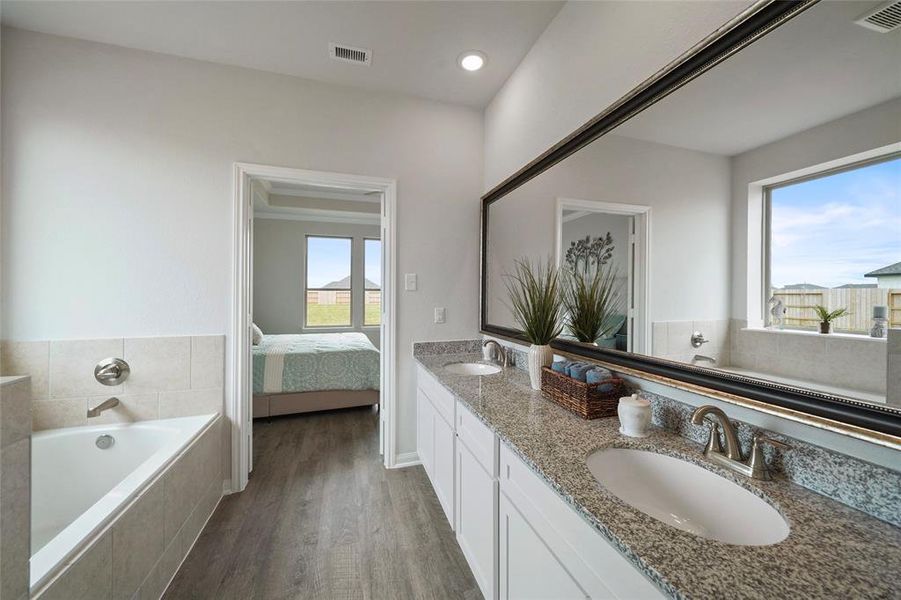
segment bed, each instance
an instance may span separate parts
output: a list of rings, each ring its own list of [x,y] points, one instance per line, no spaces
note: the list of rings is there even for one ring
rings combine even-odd
[[[256,418],[379,404],[380,362],[379,351],[362,332],[313,334],[264,335],[259,344],[252,347],[253,400],[253,417]]]

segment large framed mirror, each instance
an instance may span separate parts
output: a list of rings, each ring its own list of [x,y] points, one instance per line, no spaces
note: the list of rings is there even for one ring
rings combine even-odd
[[[572,274],[588,263],[607,272],[612,298],[602,307],[605,318],[597,339],[580,341],[568,330],[551,345],[559,351],[595,358],[638,372],[746,399],[762,407],[775,407],[896,443],[901,433],[901,69],[901,27],[880,27],[863,19],[882,2],[761,2],[482,197],[481,332],[521,342],[503,282],[516,260],[551,261]]]

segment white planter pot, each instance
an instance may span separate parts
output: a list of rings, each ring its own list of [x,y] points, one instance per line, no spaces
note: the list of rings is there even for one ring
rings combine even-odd
[[[532,390],[541,390],[541,371],[542,367],[551,366],[553,359],[553,351],[549,345],[533,345],[530,346],[528,353],[528,368]]]

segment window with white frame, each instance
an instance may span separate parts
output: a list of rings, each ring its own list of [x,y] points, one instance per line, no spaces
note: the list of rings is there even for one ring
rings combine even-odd
[[[330,237],[310,235],[306,237],[305,328],[326,327],[350,327],[352,323],[352,253],[353,239],[348,237]]]
[[[874,315],[884,314],[891,327],[901,327],[901,153],[828,171],[766,188],[765,282],[767,325],[795,329],[815,329],[821,321],[821,312],[840,314],[832,322],[833,331],[864,335],[872,327]]]
[[[366,238],[364,244],[364,326],[380,326],[381,317],[381,240]]]

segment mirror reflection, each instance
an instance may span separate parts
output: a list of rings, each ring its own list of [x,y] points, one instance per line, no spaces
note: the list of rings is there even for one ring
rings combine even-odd
[[[487,325],[515,328],[503,281],[517,259],[555,260],[562,272],[577,272],[576,256],[586,255],[589,271],[601,270],[610,280],[613,300],[603,307],[603,325],[590,343],[892,407],[901,407],[901,70],[901,29],[882,34],[855,24],[863,3],[820,3],[560,163],[488,206],[485,300]],[[564,336],[583,338],[569,326]]]

